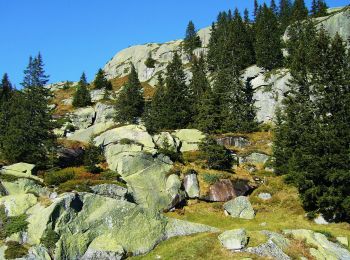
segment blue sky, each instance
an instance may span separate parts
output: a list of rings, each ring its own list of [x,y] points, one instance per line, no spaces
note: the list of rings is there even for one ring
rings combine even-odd
[[[86,72],[89,82],[93,79],[96,71],[115,55],[118,51],[132,45],[153,42],[163,42],[183,37],[186,26],[189,20],[193,20],[197,28],[209,26],[216,18],[219,11],[237,7],[242,11],[246,8],[253,10],[253,0],[240,1],[236,0],[180,0],[172,1],[156,0],[146,1],[136,0],[132,1],[112,0],[0,0],[0,30],[1,34],[0,43],[0,77],[4,72],[8,73],[12,82],[19,88],[28,59],[30,55],[35,55],[40,51],[43,55],[46,70],[50,77],[51,82],[67,80],[75,81],[79,79],[82,71]],[[327,2],[330,7],[340,6],[349,4],[349,0],[328,0]]]

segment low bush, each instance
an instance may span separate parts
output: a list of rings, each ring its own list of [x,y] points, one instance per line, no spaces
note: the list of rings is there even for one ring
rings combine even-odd
[[[40,239],[40,243],[44,245],[46,248],[50,250],[50,251],[55,249],[55,245],[59,239],[60,237],[58,233],[51,229],[49,229],[44,236]]]
[[[206,173],[202,174],[203,181],[211,185],[215,183],[220,180],[221,175],[215,174]]]
[[[119,144],[124,145],[128,145],[135,144],[135,141],[127,138],[124,138],[120,140],[119,143]]]
[[[12,259],[21,258],[27,255],[29,250],[22,245],[17,242],[13,241],[9,241],[7,242],[6,243],[7,248],[5,251],[5,258],[8,259]]]
[[[89,180],[69,180],[59,185],[59,191],[62,192],[68,192],[72,191],[83,192],[90,192],[92,191],[90,187],[91,186],[94,184]]]
[[[7,217],[4,205],[0,205],[0,240],[10,236],[13,234],[23,231],[27,230],[28,223],[26,220],[27,216],[24,214],[17,216],[15,216]]]
[[[66,168],[61,170],[48,172],[44,174],[44,182],[49,185],[58,185],[60,184],[68,181],[74,179],[75,175],[74,171],[70,168]]]
[[[105,171],[100,174],[100,178],[103,180],[120,180],[121,176],[120,174],[114,171]]]
[[[99,173],[103,170],[98,166],[97,165],[105,160],[102,149],[99,147],[94,146],[92,142],[90,142],[89,146],[85,149],[84,158],[84,165],[87,171],[88,171],[95,174],[95,173]]]

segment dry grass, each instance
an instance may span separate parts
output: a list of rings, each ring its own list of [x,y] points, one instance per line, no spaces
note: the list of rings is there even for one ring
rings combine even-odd
[[[54,112],[55,115],[63,115],[69,112],[72,112],[74,109],[72,105],[67,105],[63,104],[63,100],[70,98],[72,98],[74,94],[76,89],[75,87],[72,87],[68,89],[60,89],[54,92],[54,96],[52,100],[52,103],[57,105],[57,106]]]
[[[57,140],[58,144],[63,146],[63,147],[72,149],[76,149],[80,147],[84,147],[88,144],[82,142],[71,140],[69,140],[65,138],[61,138]]]
[[[126,84],[128,80],[128,76],[123,76],[125,77],[115,78],[109,81],[112,83],[112,87],[113,91],[118,91]],[[146,82],[142,82],[141,84],[144,90],[144,95],[145,99],[151,99],[153,96],[155,92],[155,88]]]
[[[41,196],[39,198],[38,196],[38,201],[41,205],[45,207],[45,208],[51,205],[52,203],[51,199],[49,197],[45,197]]]
[[[309,250],[310,246],[306,244],[307,243],[303,240],[290,239],[291,242],[287,249],[285,249],[285,253],[293,259],[300,259],[300,257],[305,257],[309,260],[317,260],[311,255]]]

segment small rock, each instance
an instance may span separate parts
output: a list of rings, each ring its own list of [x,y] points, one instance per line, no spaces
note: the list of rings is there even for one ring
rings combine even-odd
[[[243,196],[241,196],[225,203],[224,205],[224,209],[233,217],[247,219],[253,219],[255,215],[255,214],[254,210],[247,197]]]
[[[274,259],[283,260],[290,260],[291,258],[283,252],[284,251],[271,240],[267,240],[269,241],[256,247],[251,247],[246,249],[245,251],[251,253],[255,254],[259,256],[266,257],[270,257]]]
[[[258,224],[261,226],[266,226],[268,224],[265,222]]]
[[[184,182],[183,180],[185,190],[189,198],[198,198],[200,194],[198,181],[197,176],[195,173],[189,173],[191,174],[187,174],[184,178]]]
[[[263,164],[267,162],[270,157],[271,156],[266,155],[266,154],[254,152],[249,155],[245,157],[244,157],[243,161],[245,162],[252,163],[263,163]]]
[[[234,229],[236,230],[232,230],[226,231],[219,235],[218,239],[219,239],[222,245],[226,248],[230,250],[240,250],[246,246],[248,242],[248,238],[245,229]]]
[[[52,192],[49,196],[50,199],[53,200],[57,198],[58,197],[58,193],[56,192]]]
[[[317,224],[321,225],[325,225],[329,224],[329,222],[325,220],[322,214],[320,214],[316,219],[315,217],[314,222]]]
[[[264,200],[270,200],[272,197],[270,193],[261,193],[257,196],[261,199]]]

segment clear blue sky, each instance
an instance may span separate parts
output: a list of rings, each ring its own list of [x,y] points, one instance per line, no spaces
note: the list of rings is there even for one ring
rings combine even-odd
[[[46,70],[50,77],[50,82],[68,80],[77,81],[84,70],[90,82],[93,78],[95,73],[102,66],[120,50],[132,45],[153,42],[162,42],[182,38],[188,21],[193,20],[197,28],[209,26],[216,18],[219,11],[237,7],[242,11],[246,8],[252,10],[254,0],[178,0],[174,1],[154,0],[148,1],[136,0],[132,1],[112,0],[0,0],[0,30],[1,34],[0,43],[0,76],[7,71],[11,80],[18,88],[30,55],[35,55],[40,51],[43,55]],[[349,0],[328,0],[327,2],[330,7],[340,6],[349,4]],[[306,1],[309,5],[311,0]]]

